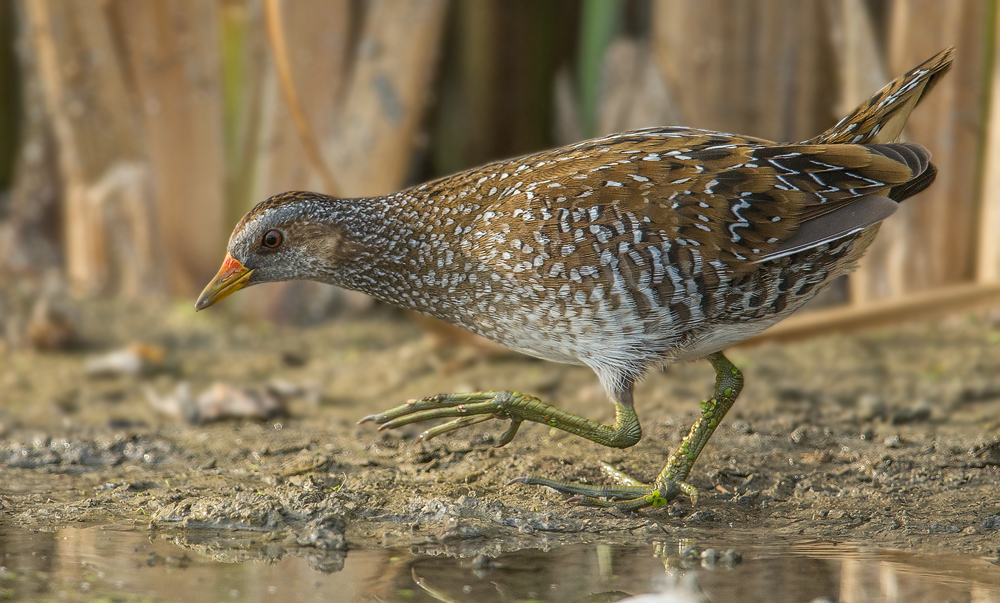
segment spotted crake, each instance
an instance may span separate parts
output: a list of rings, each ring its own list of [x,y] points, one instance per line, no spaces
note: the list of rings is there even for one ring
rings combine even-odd
[[[248,284],[307,278],[369,293],[381,300],[448,321],[519,351],[552,361],[587,365],[595,371],[616,409],[616,422],[609,426],[557,409],[529,395],[511,391],[437,395],[364,418],[386,429],[432,419],[448,419],[421,434],[424,439],[495,418],[511,421],[499,444],[510,442],[523,421],[539,422],[611,447],[630,447],[642,437],[633,404],[633,386],[651,367],[707,357],[716,370],[716,388],[692,428],[652,484],[617,475],[626,485],[594,486],[526,476],[513,481],[550,486],[585,504],[633,509],[664,504],[682,492],[697,495],[686,480],[697,457],[741,390],[744,377],[721,351],[754,335],[794,312],[834,279],[850,271],[875,237],[880,222],[892,214],[900,202],[932,184],[936,172],[927,150],[918,144],[896,142],[911,111],[951,65],[952,49],[947,49],[890,84],[828,131],[803,143],[789,144],[692,128],[658,127],[616,134],[480,167],[383,197],[345,200],[307,192],[287,192],[258,204],[235,226],[222,269],[196,303],[201,310]]]

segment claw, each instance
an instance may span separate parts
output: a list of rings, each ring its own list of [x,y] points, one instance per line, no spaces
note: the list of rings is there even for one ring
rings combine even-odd
[[[680,482],[679,485],[681,491],[688,495],[691,502],[692,506],[696,506],[699,497],[699,493],[696,487],[686,482]]]
[[[505,432],[494,446],[496,449],[506,445],[513,439],[519,428],[523,420],[515,417],[510,417],[510,424]]]

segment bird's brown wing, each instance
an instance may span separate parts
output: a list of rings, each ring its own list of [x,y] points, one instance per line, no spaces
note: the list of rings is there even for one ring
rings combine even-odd
[[[808,222],[829,214],[843,218],[836,210],[869,195],[883,195],[926,167],[926,152],[916,145],[775,145],[766,141],[674,128],[622,134],[492,167],[497,176],[486,173],[474,194],[484,202],[482,217],[472,230],[484,234],[478,241],[474,232],[470,238],[471,252],[502,269],[544,275],[563,265],[607,266],[608,256],[629,256],[645,262],[720,262],[728,266],[749,265],[775,252]]]

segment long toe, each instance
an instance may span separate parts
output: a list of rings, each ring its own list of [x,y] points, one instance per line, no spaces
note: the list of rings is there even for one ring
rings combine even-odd
[[[671,500],[661,495],[660,490],[651,490],[647,489],[643,494],[634,498],[622,500],[609,500],[584,496],[573,497],[567,500],[568,503],[574,503],[584,506],[607,508],[613,508],[625,511],[634,511],[648,507],[658,508],[666,505]]]
[[[630,499],[647,494],[654,488],[650,485],[636,482],[636,485],[622,486],[610,486],[583,484],[557,481],[546,478],[529,476],[516,478],[509,481],[508,484],[521,483],[531,485],[539,485],[551,488],[562,493],[587,498]]]

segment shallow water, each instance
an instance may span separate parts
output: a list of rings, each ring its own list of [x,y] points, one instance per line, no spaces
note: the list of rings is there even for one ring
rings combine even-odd
[[[643,547],[568,545],[547,550],[525,550],[490,560],[421,555],[402,549],[349,550],[344,557],[289,556],[277,542],[268,553],[268,545],[248,539],[241,546],[202,548],[175,544],[176,535],[128,531],[107,527],[35,532],[0,527],[0,600],[83,601],[277,601],[616,601],[631,595],[669,591],[675,596],[667,601],[746,601],[807,602],[823,597],[836,601],[1000,601],[1000,568],[981,558],[880,551],[822,542],[776,543],[739,547],[740,537],[725,543],[668,541]],[[712,546],[721,552],[736,545],[742,561],[724,556],[712,564],[713,556],[696,554]],[[200,542],[212,543],[212,534],[204,533]],[[215,550],[211,555],[196,551]]]

